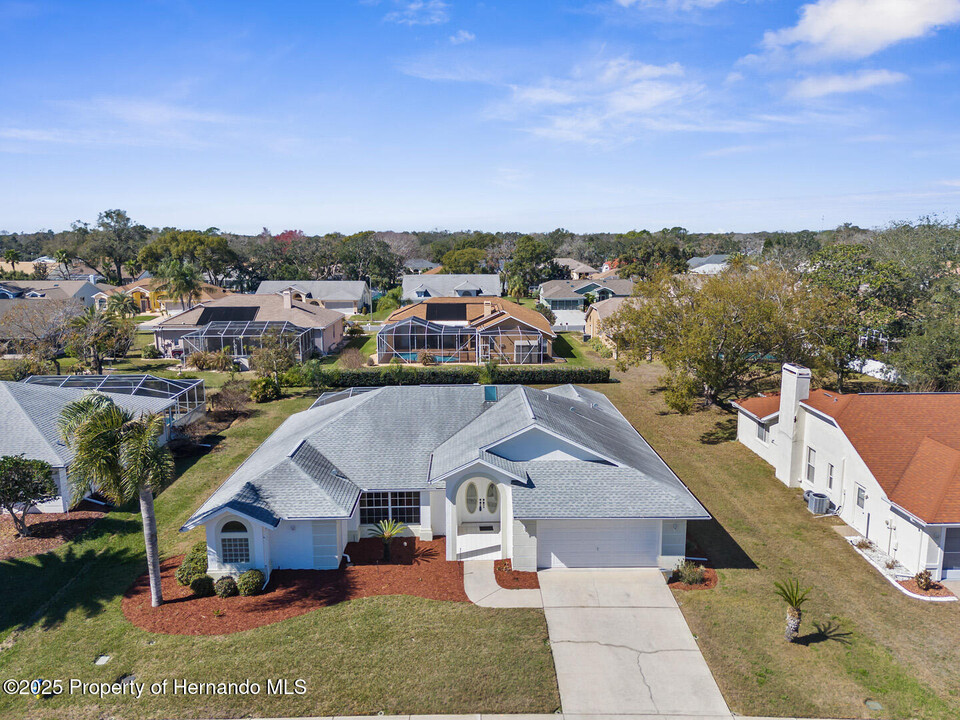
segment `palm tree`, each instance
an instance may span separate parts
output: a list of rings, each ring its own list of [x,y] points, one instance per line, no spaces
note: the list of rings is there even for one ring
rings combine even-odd
[[[73,331],[71,343],[78,355],[85,358],[89,355],[92,364],[97,374],[102,374],[104,357],[108,354],[110,349],[116,345],[118,330],[121,325],[116,315],[102,311],[95,306],[91,306],[72,320],[70,324]]]
[[[160,281],[157,290],[169,297],[177,297],[183,309],[188,309],[185,299],[191,308],[194,301],[200,297],[203,282],[203,278],[199,269],[190,262],[182,262],[169,257],[158,267],[156,276]]]
[[[61,269],[61,274],[64,279],[70,279],[70,268],[73,258],[69,252],[65,249],[56,250],[54,257]]]
[[[381,521],[375,526],[371,532],[371,537],[376,537],[381,539],[384,545],[384,562],[391,563],[391,546],[392,540],[400,535],[407,527],[404,523],[391,519],[386,519]]]
[[[120,317],[131,317],[136,315],[139,310],[136,302],[131,295],[122,292],[118,292],[108,296],[105,307],[107,313],[111,313]]]
[[[518,276],[513,276],[508,279],[508,295],[514,298],[518,302],[525,295],[526,289],[522,278]]]
[[[146,414],[138,417],[117,405],[104,394],[91,393],[67,405],[60,416],[59,428],[64,441],[75,454],[70,467],[70,480],[74,499],[80,500],[93,488],[119,506],[138,496],[141,511],[151,592],[152,606],[157,607],[163,602],[160,580],[160,566],[153,492],[168,483],[174,476],[174,462],[169,449],[158,442],[164,431],[164,417],[159,414]]]
[[[784,600],[788,606],[786,619],[785,638],[788,642],[795,642],[798,636],[802,615],[801,607],[807,601],[810,588],[801,590],[798,579],[788,579],[783,582],[774,582],[776,594]]]
[[[16,271],[16,264],[20,262],[22,258],[21,253],[12,247],[4,252],[4,259],[10,264],[12,273]]]

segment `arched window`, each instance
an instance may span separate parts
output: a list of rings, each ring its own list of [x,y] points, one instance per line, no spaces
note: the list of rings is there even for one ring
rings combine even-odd
[[[498,490],[495,483],[490,483],[487,488],[486,498],[487,511],[494,515],[497,511],[499,500]]]
[[[248,529],[244,524],[238,521],[229,521],[221,528],[221,562],[225,564],[242,564],[250,562],[250,555]]]
[[[472,514],[477,511],[478,499],[478,491],[475,483],[470,482],[466,488],[465,501],[466,508],[468,513]]]

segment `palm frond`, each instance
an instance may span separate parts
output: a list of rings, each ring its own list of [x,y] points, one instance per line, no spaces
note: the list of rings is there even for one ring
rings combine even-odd
[[[799,582],[796,578],[790,578],[780,582],[774,582],[775,593],[785,601],[789,607],[799,611],[804,603],[807,601],[810,588],[801,589]]]

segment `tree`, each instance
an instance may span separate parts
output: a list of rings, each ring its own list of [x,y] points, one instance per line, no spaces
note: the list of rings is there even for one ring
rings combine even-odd
[[[53,363],[58,374],[60,373],[59,357],[68,345],[73,321],[83,313],[83,305],[75,299],[28,300],[14,304],[3,317],[4,333],[10,337],[16,338],[12,343],[21,355],[30,355],[43,362],[49,361]]]
[[[923,303],[918,313],[918,317],[909,327],[905,336],[888,359],[899,375],[914,390],[941,391],[960,391],[960,281],[951,277],[938,280],[933,287],[929,299]]]
[[[368,280],[373,287],[394,286],[402,269],[402,262],[384,241],[375,239],[375,232],[365,231],[343,238],[339,245],[338,256],[344,280]]]
[[[35,262],[33,265],[33,279],[40,280],[47,280],[49,269],[47,263],[43,262]]]
[[[521,277],[517,276],[512,276],[507,278],[507,287],[508,295],[518,301],[527,294],[527,287]]]
[[[123,284],[123,266],[135,260],[147,234],[147,230],[144,226],[135,224],[124,210],[114,209],[99,213],[96,232],[91,233],[88,241],[90,253],[107,265],[104,274],[109,276],[118,284]]]
[[[72,319],[66,348],[78,357],[89,361],[96,374],[103,374],[103,360],[109,356],[116,357],[126,352],[132,342],[135,329],[130,321],[126,321],[111,313],[102,311],[95,307],[89,307],[84,312]]]
[[[11,265],[11,272],[16,272],[16,267],[17,263],[21,262],[22,257],[20,252],[13,248],[9,248],[4,253],[4,259]]]
[[[194,301],[200,299],[203,282],[200,271],[193,263],[178,261],[173,258],[169,258],[159,265],[156,276],[159,281],[156,290],[171,298],[177,298],[181,307],[186,310],[193,306]]]
[[[26,522],[26,516],[29,509],[37,504],[53,499],[59,494],[57,486],[53,479],[51,465],[41,460],[27,459],[22,455],[0,456],[0,507],[9,513],[19,536],[30,536],[30,529]]]
[[[73,498],[81,498],[93,488],[119,506],[138,497],[142,516],[152,605],[157,608],[163,601],[160,580],[160,565],[153,493],[171,481],[175,471],[173,458],[168,448],[159,443],[164,431],[164,417],[159,414],[149,414],[138,417],[117,405],[105,395],[91,393],[65,407],[60,420],[60,434],[75,455],[69,469]]]
[[[205,276],[207,281],[215,285],[220,285],[230,270],[240,259],[238,254],[215,227],[204,232],[189,230],[167,229],[156,238],[141,248],[137,257],[138,264],[155,275],[165,262],[172,260],[182,263],[193,263]]]
[[[383,294],[377,301],[376,309],[378,313],[390,312],[400,307],[402,303],[402,287],[398,286]]]
[[[135,300],[130,294],[123,292],[116,292],[108,296],[105,305],[106,312],[110,313],[122,318],[131,317],[135,316],[138,312],[139,308]]]
[[[808,600],[809,588],[801,590],[799,581],[795,579],[788,579],[782,582],[774,582],[776,595],[783,599],[788,606],[785,630],[785,638],[787,642],[795,642],[798,636],[802,618],[802,606]]]
[[[60,274],[63,279],[69,279],[71,274],[70,270],[73,259],[72,254],[67,249],[61,248],[55,252],[54,257],[59,266]]]
[[[676,240],[662,233],[654,235],[644,229],[643,231],[631,231],[617,237],[618,260],[619,262],[618,273],[621,278],[639,277],[647,278],[660,271],[674,273],[684,272],[687,267],[685,258]]]
[[[526,235],[517,240],[512,259],[504,267],[505,274],[509,277],[517,278],[528,288],[537,285],[544,280],[544,268],[552,262],[553,255],[550,246],[545,242]]]
[[[466,248],[459,250],[452,250],[444,255],[442,259],[443,272],[454,274],[467,274],[482,273],[488,271],[486,254],[483,250],[476,248]]]
[[[708,404],[720,403],[761,379],[775,375],[784,361],[814,365],[823,340],[818,336],[821,301],[799,282],[796,275],[766,264],[751,272],[728,271],[705,279],[699,288],[690,275],[675,276],[667,271],[660,271],[653,279],[637,283],[634,290],[639,300],[624,304],[607,322],[619,328],[617,342],[625,348],[618,361],[621,365],[642,364],[658,353],[668,370],[664,380],[668,391],[666,398],[669,405],[682,412],[691,410],[693,398],[700,397]]]
[[[261,337],[261,345],[250,353],[250,363],[258,377],[272,379],[278,389],[281,387],[281,375],[296,364],[296,349],[291,336],[282,334],[277,331],[271,331]]]

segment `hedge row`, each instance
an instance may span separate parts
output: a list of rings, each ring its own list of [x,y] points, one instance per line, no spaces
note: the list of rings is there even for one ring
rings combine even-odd
[[[338,388],[395,385],[448,384],[556,384],[577,383],[582,384],[605,383],[610,381],[610,368],[589,368],[561,366],[495,366],[491,368],[478,366],[438,367],[408,367],[393,365],[379,368],[346,369],[323,367],[312,367],[309,380],[312,386]]]

